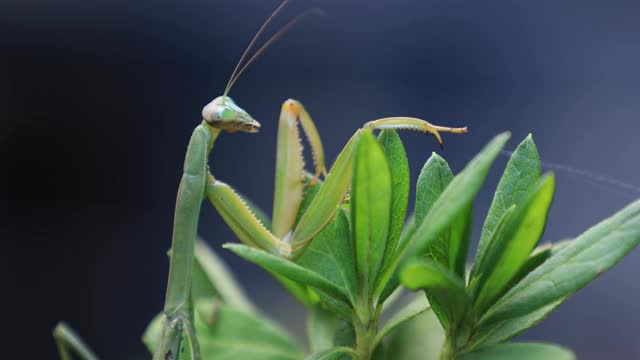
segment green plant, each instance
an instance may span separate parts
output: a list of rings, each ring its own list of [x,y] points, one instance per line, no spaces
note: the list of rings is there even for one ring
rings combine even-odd
[[[477,252],[471,267],[467,270],[467,257],[471,234],[472,204],[493,162],[509,138],[508,133],[497,135],[455,178],[444,159],[434,153],[425,164],[418,178],[414,214],[406,220],[409,192],[409,167],[401,140],[393,130],[384,130],[376,140],[370,132],[363,133],[356,146],[351,181],[350,201],[340,205],[335,217],[311,242],[300,257],[293,260],[242,244],[225,244],[225,248],[271,272],[308,310],[308,347],[303,347],[253,306],[216,254],[201,241],[196,245],[191,292],[199,354],[204,359],[378,359],[574,359],[573,353],[559,346],[539,343],[508,343],[510,339],[537,324],[571,295],[616,263],[640,242],[640,201],[635,202],[572,240],[537,246],[543,233],[554,192],[554,175],[542,175],[538,153],[530,135],[519,145],[507,165],[484,223]],[[161,334],[162,317],[152,320],[144,336],[144,342],[153,353]],[[321,185],[319,181],[306,187],[299,214],[303,214]],[[408,304],[401,306],[396,302],[404,288],[419,291]],[[193,358],[188,340],[174,357],[184,359]],[[254,211],[268,229],[270,221],[254,206]]]

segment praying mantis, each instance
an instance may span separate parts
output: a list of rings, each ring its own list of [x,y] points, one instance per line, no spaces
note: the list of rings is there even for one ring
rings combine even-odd
[[[175,207],[169,276],[165,303],[162,336],[154,355],[155,360],[178,358],[184,340],[193,358],[200,357],[193,322],[193,306],[191,300],[191,281],[198,222],[202,202],[207,198],[234,233],[243,243],[291,260],[298,258],[316,235],[331,221],[349,189],[356,145],[363,133],[379,129],[412,130],[434,135],[442,147],[440,132],[465,133],[467,128],[453,128],[433,125],[422,119],[410,117],[389,117],[368,122],[355,132],[338,156],[330,171],[326,171],[324,151],[317,128],[303,105],[295,100],[286,100],[282,106],[278,124],[274,200],[271,232],[260,222],[243,200],[231,187],[213,176],[207,164],[215,142],[222,132],[238,132],[257,133],[262,126],[228,96],[229,91],[239,77],[262,52],[292,26],[303,18],[319,11],[313,10],[296,17],[273,36],[241,67],[247,55],[272,20],[290,0],[284,0],[260,28],[240,59],[230,78],[224,93],[206,105],[202,111],[202,121],[194,130],[189,141]],[[314,170],[310,183],[314,183],[323,177],[323,184],[296,226],[294,224],[303,199],[307,175],[303,158],[300,127],[310,144]],[[57,337],[58,345],[63,347],[74,343]]]

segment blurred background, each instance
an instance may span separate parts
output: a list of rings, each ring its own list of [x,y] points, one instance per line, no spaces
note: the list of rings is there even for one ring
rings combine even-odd
[[[0,219],[3,324],[8,352],[27,349],[30,358],[57,358],[50,332],[57,321],[65,318],[105,359],[132,359],[149,357],[139,338],[147,323],[163,306],[168,264],[165,253],[170,246],[173,210],[185,150],[191,131],[200,121],[201,106],[221,94],[238,57],[279,0],[240,0],[154,1],[4,0],[0,5]],[[595,181],[568,171],[557,172],[556,198],[543,241],[554,241],[573,237],[638,197],[639,170],[640,6],[636,0],[545,1],[373,0],[294,0],[270,31],[305,9],[320,6],[328,15],[306,20],[270,49],[238,82],[230,95],[264,125],[259,134],[226,134],[219,139],[211,157],[212,174],[238,188],[270,213],[275,160],[276,124],[281,103],[291,96],[303,102],[317,123],[330,162],[355,130],[366,121],[390,115],[420,116],[440,125],[470,126],[466,136],[444,135],[445,149],[441,152],[433,138],[418,134],[403,134],[414,183],[421,167],[433,150],[442,153],[456,173],[495,133],[512,130],[511,150],[529,133],[533,133],[543,160],[617,178],[635,188]],[[575,350],[579,359],[640,358],[640,343],[637,332],[640,321],[640,249],[636,249],[624,261],[573,297],[522,339],[558,342]],[[199,233],[224,256],[256,303],[300,337],[304,335],[304,310],[264,272],[219,248],[224,242],[237,241],[212,207],[204,204]],[[475,205],[475,242],[507,157],[498,160]]]

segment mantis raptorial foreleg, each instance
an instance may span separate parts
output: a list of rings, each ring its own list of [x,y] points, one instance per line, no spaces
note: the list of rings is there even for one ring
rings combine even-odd
[[[303,197],[304,183],[306,172],[304,168],[303,148],[300,137],[298,124],[300,124],[311,147],[311,151],[314,167],[314,176],[309,184],[315,183],[321,174],[327,177],[327,172],[324,161],[324,151],[319,134],[314,123],[304,107],[300,102],[289,99],[282,106],[279,122],[277,141],[275,181],[273,208],[273,221],[272,226],[274,235],[279,238],[284,238],[291,231]]]

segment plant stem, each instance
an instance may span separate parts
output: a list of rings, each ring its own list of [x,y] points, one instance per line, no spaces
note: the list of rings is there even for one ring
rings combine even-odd
[[[442,360],[453,360],[456,354],[455,337],[454,337],[447,335],[441,351],[439,359]]]
[[[370,360],[375,350],[375,339],[377,332],[377,326],[381,308],[381,305],[374,310],[368,296],[368,292],[365,287],[358,299],[358,304],[353,316],[353,324],[356,337],[355,352],[358,360]]]
[[[364,324],[357,320],[354,321],[356,336],[356,346],[355,350],[358,357],[356,358],[359,360],[369,360],[375,349],[372,348],[374,339],[376,332],[376,327],[369,324]]]

